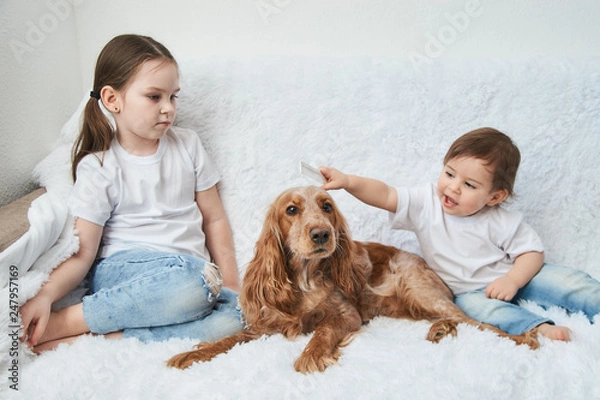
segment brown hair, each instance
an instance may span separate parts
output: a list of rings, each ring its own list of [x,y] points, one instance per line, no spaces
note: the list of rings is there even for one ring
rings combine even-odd
[[[506,190],[510,198],[514,195],[514,184],[521,157],[519,149],[507,135],[493,128],[486,127],[471,131],[458,138],[450,147],[444,158],[444,165],[451,160],[460,157],[473,157],[482,160],[493,169],[493,186],[492,190]]]
[[[124,90],[130,81],[137,73],[143,63],[150,60],[163,59],[167,62],[177,64],[174,58],[167,48],[150,37],[130,34],[115,37],[106,44],[100,53],[97,60],[92,91],[94,94],[87,103],[84,110],[82,129],[73,147],[72,162],[72,177],[75,182],[77,166],[86,155],[98,152],[105,152],[110,146],[115,134],[112,126],[104,114],[97,98],[103,87],[110,86],[116,90]]]

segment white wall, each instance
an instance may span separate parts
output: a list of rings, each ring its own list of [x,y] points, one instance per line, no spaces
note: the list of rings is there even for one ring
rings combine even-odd
[[[0,204],[4,204],[24,191],[24,185],[33,165],[49,150],[62,124],[91,84],[96,56],[105,43],[116,34],[133,32],[150,35],[167,45],[178,59],[213,55],[221,56],[282,55],[318,55],[351,56],[362,55],[408,57],[415,63],[424,62],[440,57],[490,57],[513,58],[533,55],[600,56],[600,3],[596,0],[565,1],[561,0],[330,0],[130,0],[126,2],[117,0],[94,1],[90,0],[0,0],[1,24],[0,70],[4,95],[0,101],[3,110],[10,119],[0,118],[0,170],[2,174]],[[57,26],[32,52],[24,54],[24,63],[18,63],[7,48],[7,39],[26,40],[27,23],[39,24],[41,18],[53,12],[48,4],[60,4],[72,11]]]
[[[106,0],[101,2],[88,1],[78,9],[78,36],[85,84],[89,82],[98,49],[113,35],[129,31],[148,34],[163,42],[179,57],[218,55],[246,56],[259,54],[407,56],[418,53],[426,57],[517,57],[531,55],[600,55],[600,3],[596,0],[565,1],[560,0],[245,0],[198,1],[194,0],[130,0],[125,3],[117,0]],[[99,31],[91,21],[102,21],[103,30]]]
[[[81,96],[80,68],[72,6],[65,2],[68,7],[56,7],[57,1],[11,0],[0,0],[0,85],[2,93],[0,97],[0,191],[0,206],[5,204],[33,190],[31,170],[53,147],[60,127],[76,107]]]

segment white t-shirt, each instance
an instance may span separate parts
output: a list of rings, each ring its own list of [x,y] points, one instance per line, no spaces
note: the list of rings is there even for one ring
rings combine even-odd
[[[69,212],[75,217],[79,217],[104,227],[98,258],[104,258],[118,251],[135,248],[143,248],[189,254],[210,260],[202,227],[203,218],[195,200],[195,192],[208,190],[220,180],[218,173],[194,131],[172,126],[160,140],[156,154],[142,157],[132,155],[122,148],[115,138],[107,152],[88,155],[81,160],[77,168],[77,177],[69,203]]]
[[[497,278],[505,275],[512,266],[516,257],[528,251],[543,252],[543,245],[538,235],[529,225],[522,221],[522,213],[507,210],[499,206],[486,207],[472,216],[460,217],[449,215],[443,212],[435,184],[412,188],[397,188],[398,198],[397,212],[389,214],[392,228],[414,231],[417,236],[423,257],[431,268],[443,279],[455,295],[484,288]]]

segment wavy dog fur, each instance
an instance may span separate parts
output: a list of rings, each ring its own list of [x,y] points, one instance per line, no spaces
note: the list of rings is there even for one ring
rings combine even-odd
[[[419,320],[425,319],[433,322],[426,339],[436,343],[449,334],[456,335],[457,323],[467,323],[512,339],[518,344],[527,344],[533,349],[539,347],[536,332],[531,331],[521,335],[510,335],[490,325],[481,324],[467,317],[454,303],[451,291],[419,256],[383,244],[352,241],[345,219],[327,192],[315,186],[289,189],[278,196],[270,207],[261,233],[256,245],[254,258],[248,265],[239,298],[247,328],[237,334],[217,341],[198,344],[195,350],[177,355],[169,360],[168,365],[183,369],[198,361],[207,361],[241,343],[256,339],[264,335],[282,334],[290,339],[302,334],[315,333],[293,366],[301,373],[320,371],[337,362],[341,354],[340,348],[346,346],[365,323],[378,316]]]

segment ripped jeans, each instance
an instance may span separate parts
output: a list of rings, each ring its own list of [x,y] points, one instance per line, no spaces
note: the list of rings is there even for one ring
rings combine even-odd
[[[142,341],[161,341],[173,338],[190,338],[202,341],[212,341],[238,332],[243,328],[240,312],[237,306],[237,293],[222,286],[221,274],[216,266],[197,257],[189,255],[138,249],[118,252],[104,259],[98,260],[88,274],[89,295],[84,296],[83,301],[84,318],[92,333],[102,334],[123,330],[123,337],[135,337]]]

